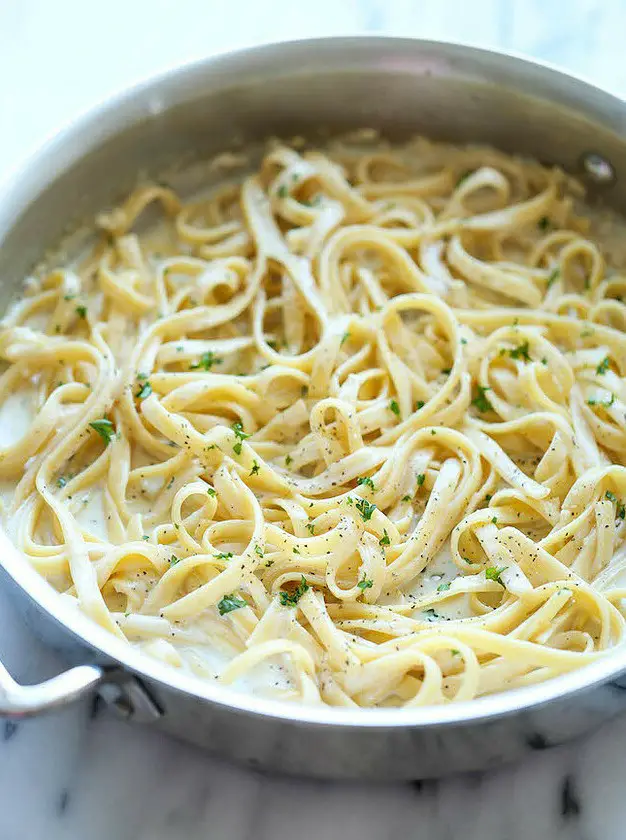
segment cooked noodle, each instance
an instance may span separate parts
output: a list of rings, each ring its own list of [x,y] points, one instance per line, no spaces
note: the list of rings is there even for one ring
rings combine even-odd
[[[462,700],[555,677],[604,656],[625,639],[622,612],[626,499],[625,278],[583,206],[581,186],[560,172],[482,148],[453,148],[418,139],[398,148],[343,141],[320,153],[273,145],[254,174],[185,204],[170,187],[154,184],[136,189],[120,207],[97,218],[102,237],[84,262],[30,278],[24,296],[5,317],[0,335],[0,353],[7,365],[0,381],[0,476],[6,485],[5,526],[24,555],[67,600],[117,636],[179,669],[284,699],[341,706],[423,705]],[[159,224],[141,226],[148,206],[159,211]]]

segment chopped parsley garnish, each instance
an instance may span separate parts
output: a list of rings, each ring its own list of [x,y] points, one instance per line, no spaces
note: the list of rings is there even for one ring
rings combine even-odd
[[[424,407],[425,403],[424,401],[420,400],[416,402],[415,407],[415,411],[417,411]]]
[[[255,461],[257,460],[253,461],[253,465],[250,472],[250,475],[258,475],[258,474],[260,470],[260,465]]]
[[[300,583],[292,593],[284,590],[279,590],[279,598],[281,606],[296,606],[303,594],[310,588],[303,574]]]
[[[103,419],[93,421],[89,425],[100,435],[106,446],[115,436],[115,429],[113,423],[104,417]]]
[[[232,429],[238,439],[236,443],[233,446],[233,450],[235,454],[240,455],[242,450],[242,441],[243,441],[251,436],[244,432],[241,422],[237,421],[232,425]]]
[[[315,527],[314,523],[307,523],[306,528],[313,537],[315,531]]]
[[[170,558],[170,564],[171,566],[176,565],[179,561],[180,563],[180,558],[174,555],[173,554]]]
[[[451,372],[451,368],[445,368],[447,369],[442,369],[441,373],[447,375],[449,375]]]
[[[389,408],[396,416],[400,416],[400,408],[396,400],[391,400],[389,404]]]
[[[136,378],[140,381],[144,381],[148,379],[148,374],[142,372],[138,372]]]
[[[290,466],[293,461],[293,459],[290,455],[286,455],[285,458],[285,462],[286,466]]]
[[[599,375],[604,375],[609,369],[610,361],[607,355],[596,368],[596,373]]]
[[[283,185],[279,186],[278,190],[277,191],[277,195],[281,198],[286,198],[288,194],[288,190],[287,186],[283,184]]]
[[[363,499],[359,499],[355,504],[356,509],[359,511],[364,521],[369,521],[371,518],[373,513],[376,509],[377,505],[370,503]]]
[[[441,592],[449,590],[451,586],[451,582],[448,582],[440,584],[437,587],[437,592]]]
[[[512,359],[523,359],[527,361],[531,361],[529,353],[529,342],[525,340],[525,342],[510,350],[509,349],[509,354]]]
[[[500,575],[505,571],[507,567],[487,567],[485,570],[485,575],[486,579],[494,581],[502,585],[502,581],[500,579]]]
[[[142,538],[142,540],[147,541],[149,540],[149,535],[143,535]]]
[[[56,485],[60,488],[64,488],[67,484],[67,480],[62,476],[60,476],[57,480]]]
[[[260,545],[256,544],[254,550],[257,555],[261,558],[265,557],[264,556],[264,552]]]
[[[141,387],[137,393],[136,397],[141,400],[145,399],[152,394],[152,388],[150,382],[146,381]]]
[[[498,521],[496,516],[492,517],[491,521],[493,524],[497,524],[497,520]]]
[[[545,231],[549,229],[550,225],[550,220],[547,216],[543,216],[537,221],[537,226],[540,230]]]
[[[548,290],[559,277],[560,275],[560,269],[558,268],[553,269],[548,278],[547,287]]]
[[[74,294],[68,294],[64,295],[64,301],[70,301],[74,299],[75,299],[76,295]]]
[[[350,339],[350,332],[348,331],[343,334],[340,344],[340,347],[348,340]]]
[[[198,362],[190,366],[190,370],[202,369],[208,372],[214,364],[219,364],[223,362],[223,358],[217,357],[212,351],[208,351],[203,353]]]
[[[472,404],[481,412],[485,412],[493,410],[493,407],[488,399],[485,395],[487,391],[492,389],[487,387],[477,386],[478,396],[472,400]]]
[[[224,553],[218,553],[213,556],[217,559],[219,559],[228,560],[232,558],[234,553],[230,552],[226,552]]]
[[[369,579],[364,576],[362,580],[357,583],[357,587],[363,592],[367,589],[373,587],[373,580]]]
[[[87,307],[83,305],[79,306],[77,306],[75,310],[79,317],[83,319],[87,317]]]
[[[608,407],[612,406],[615,401],[615,394],[611,394],[610,400],[600,400],[591,398],[586,401],[589,406],[596,406]]]
[[[390,539],[387,531],[384,529],[383,533],[383,537],[380,538],[379,543],[380,546],[389,546],[390,544]]]
[[[369,487],[373,491],[375,491],[375,486],[372,479],[369,477],[358,477],[357,480],[357,485],[365,485]]]
[[[424,484],[425,478],[425,474],[418,474],[417,477],[417,486],[420,487]]]
[[[214,488],[210,487],[207,487],[207,493],[208,495],[213,497],[216,496],[216,492]]]
[[[428,621],[433,621],[439,619],[440,615],[436,611],[436,610],[432,608],[427,609],[422,611],[422,614],[427,617]]]
[[[615,494],[610,491],[606,491],[605,496],[606,499],[615,503],[616,503],[616,517],[623,520],[626,516],[626,507],[623,503],[619,501]]]
[[[220,616],[222,616],[233,611],[247,606],[247,602],[243,599],[233,594],[227,595],[222,598],[217,605]]]
[[[411,496],[407,494],[408,495],[403,496],[401,500],[402,501],[404,502],[409,501],[411,500]]]

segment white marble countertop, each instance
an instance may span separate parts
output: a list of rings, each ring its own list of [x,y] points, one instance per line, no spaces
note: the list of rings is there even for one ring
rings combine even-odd
[[[622,840],[626,835],[626,803],[622,789],[626,770],[626,718],[613,723],[589,738],[563,748],[538,753],[525,763],[494,772],[435,782],[370,786],[276,779],[229,766],[145,728],[127,726],[104,712],[94,716],[85,702],[61,714],[16,724],[0,721],[0,840],[280,840],[296,836],[305,840],[377,840],[418,837],[433,840],[561,840]],[[383,32],[460,40],[532,54],[578,72],[611,89],[626,91],[626,64],[622,57],[626,9],[624,0],[362,0],[317,0],[310,4],[281,0],[112,0],[103,5],[79,0],[5,0],[0,3],[0,174],[63,122],[125,84],[176,63],[227,48],[283,38],[361,32]],[[20,680],[29,682],[54,673],[61,665],[21,623],[4,593],[0,592],[0,657]]]

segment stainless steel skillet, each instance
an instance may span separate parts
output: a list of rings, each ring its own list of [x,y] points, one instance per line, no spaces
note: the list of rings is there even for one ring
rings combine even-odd
[[[626,211],[626,103],[574,77],[522,59],[451,44],[388,38],[339,38],[271,45],[216,57],[171,71],[119,94],[51,138],[0,190],[0,307],[14,297],[22,279],[47,250],[59,242],[71,223],[88,218],[120,196],[140,171],[158,174],[174,161],[192,153],[208,157],[238,144],[244,148],[273,134],[316,137],[370,125],[395,138],[418,132],[456,142],[479,141],[561,165],[581,176],[607,202]],[[284,705],[235,692],[182,674],[137,652],[68,608],[0,533],[1,574],[28,622],[75,667],[46,684],[20,688],[0,667],[0,713],[21,716],[61,706],[96,689],[125,717],[145,722],[249,765],[297,774],[388,779],[438,776],[455,771],[489,767],[582,733],[626,707],[626,649],[603,661],[553,681],[459,705],[408,710],[351,710]]]

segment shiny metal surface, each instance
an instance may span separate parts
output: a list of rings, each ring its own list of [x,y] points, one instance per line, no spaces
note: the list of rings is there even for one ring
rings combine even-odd
[[[617,208],[626,209],[626,106],[621,100],[555,70],[520,59],[461,46],[388,38],[351,38],[285,43],[222,56],[176,70],[121,94],[52,138],[0,192],[0,306],[14,296],[22,278],[68,229],[119,197],[134,181],[139,171],[157,174],[181,156],[206,158],[235,146],[252,147],[269,135],[302,133],[313,138],[358,127],[375,126],[393,138],[418,132],[447,140],[484,142],[568,167]],[[626,671],[626,651],[617,651],[594,665],[546,683],[461,704],[408,710],[355,710],[292,706],[246,695],[180,673],[138,653],[79,614],[67,611],[54,591],[30,567],[1,533],[0,554],[4,575],[29,622],[74,664],[94,663],[133,674],[159,713],[149,717],[160,727],[221,754],[255,765],[290,773],[370,778],[421,778],[489,766],[574,737],[625,708],[626,699],[620,678]],[[611,165],[612,178],[598,180],[586,164],[591,153]]]
[[[60,708],[89,693],[98,687],[103,677],[103,669],[92,665],[78,665],[57,676],[38,684],[22,686],[13,679],[4,666],[0,663],[0,715],[12,717],[24,717],[38,714]]]

